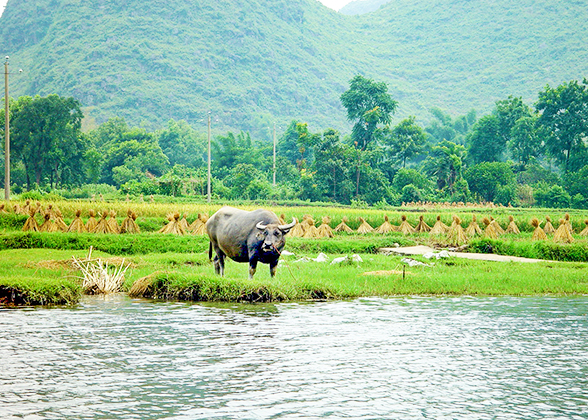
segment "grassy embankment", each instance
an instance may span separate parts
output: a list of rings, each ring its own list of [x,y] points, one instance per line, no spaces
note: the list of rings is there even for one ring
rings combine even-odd
[[[505,227],[510,213],[515,216],[523,233],[519,235],[507,235],[498,240],[474,239],[471,248],[480,251],[492,250],[499,253],[576,262],[572,263],[541,263],[537,264],[499,263],[457,260],[437,261],[434,267],[408,268],[403,276],[400,257],[389,257],[375,254],[376,249],[398,243],[402,245],[443,243],[443,238],[434,239],[425,234],[405,236],[398,234],[339,235],[332,239],[312,239],[288,238],[287,248],[297,255],[282,258],[284,263],[275,279],[270,279],[267,266],[261,264],[253,282],[247,279],[246,264],[228,263],[225,278],[216,277],[208,260],[208,242],[205,236],[175,236],[152,233],[166,222],[165,214],[175,210],[187,214],[191,222],[198,212],[214,212],[219,206],[156,204],[131,204],[132,209],[139,213],[138,221],[144,233],[136,235],[111,235],[44,233],[25,233],[18,231],[27,217],[11,214],[0,216],[0,300],[29,304],[55,304],[76,302],[82,292],[79,273],[71,268],[72,256],[83,257],[91,245],[98,251],[92,256],[101,258],[124,257],[133,265],[128,271],[124,288],[128,291],[136,280],[143,278],[147,286],[144,296],[167,299],[267,301],[348,298],[360,296],[415,295],[563,295],[588,293],[588,265],[577,261],[588,261],[588,244],[578,236],[575,244],[556,244],[551,241],[532,242],[526,220],[548,214],[556,221],[565,212],[553,211],[536,212],[517,209],[441,209],[425,212],[405,210],[395,211],[332,208],[273,208],[279,214],[283,213],[289,218],[310,214],[317,220],[329,215],[333,227],[346,215],[349,219],[349,226],[356,228],[362,216],[375,227],[382,222],[384,214],[389,214],[392,224],[399,224],[400,214],[407,214],[410,224],[415,225],[420,214],[424,214],[426,222],[432,225],[438,213],[449,224],[452,214],[458,214],[467,223],[475,213],[480,217],[492,214]],[[129,203],[80,203],[64,202],[56,204],[64,214],[66,222],[70,222],[76,209],[81,207],[87,215],[88,208],[113,209],[119,214],[125,214]],[[365,262],[332,266],[327,263],[293,262],[300,256],[315,257],[318,252],[325,252],[331,257],[360,253]],[[577,232],[585,215],[572,212],[572,221]]]

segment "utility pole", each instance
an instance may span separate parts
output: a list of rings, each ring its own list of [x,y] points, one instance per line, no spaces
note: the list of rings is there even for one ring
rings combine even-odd
[[[211,118],[210,113],[209,111],[208,118],[208,168],[207,195],[207,202],[210,203],[211,201]]]
[[[9,89],[8,76],[9,56],[6,56],[5,65],[5,200],[10,201],[10,147],[9,108]]]
[[[274,121],[273,130],[273,187],[277,186],[276,185],[276,128],[275,123]]]

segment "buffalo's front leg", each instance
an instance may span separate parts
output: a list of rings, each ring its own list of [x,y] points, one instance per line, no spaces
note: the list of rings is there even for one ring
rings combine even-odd
[[[277,269],[278,261],[279,260],[275,260],[275,261],[270,262],[269,267],[270,265],[270,274],[272,278],[275,277]]]
[[[249,279],[253,279],[253,277],[256,271],[258,261],[256,260],[258,259],[251,259],[249,263]]]

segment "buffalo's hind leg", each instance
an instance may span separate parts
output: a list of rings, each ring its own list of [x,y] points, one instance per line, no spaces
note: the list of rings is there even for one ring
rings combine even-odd
[[[224,276],[225,259],[225,255],[223,251],[218,247],[215,247],[215,252],[216,254],[213,261],[214,262],[215,272],[217,275]]]

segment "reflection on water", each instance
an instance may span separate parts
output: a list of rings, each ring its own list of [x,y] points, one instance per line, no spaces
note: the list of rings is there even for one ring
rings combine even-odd
[[[203,305],[133,300],[121,295],[106,297],[88,297],[77,308],[0,310],[0,418],[55,419],[116,418],[133,419],[191,419],[334,418],[397,419],[588,418],[588,298],[418,298],[366,299],[330,303],[262,305]]]

